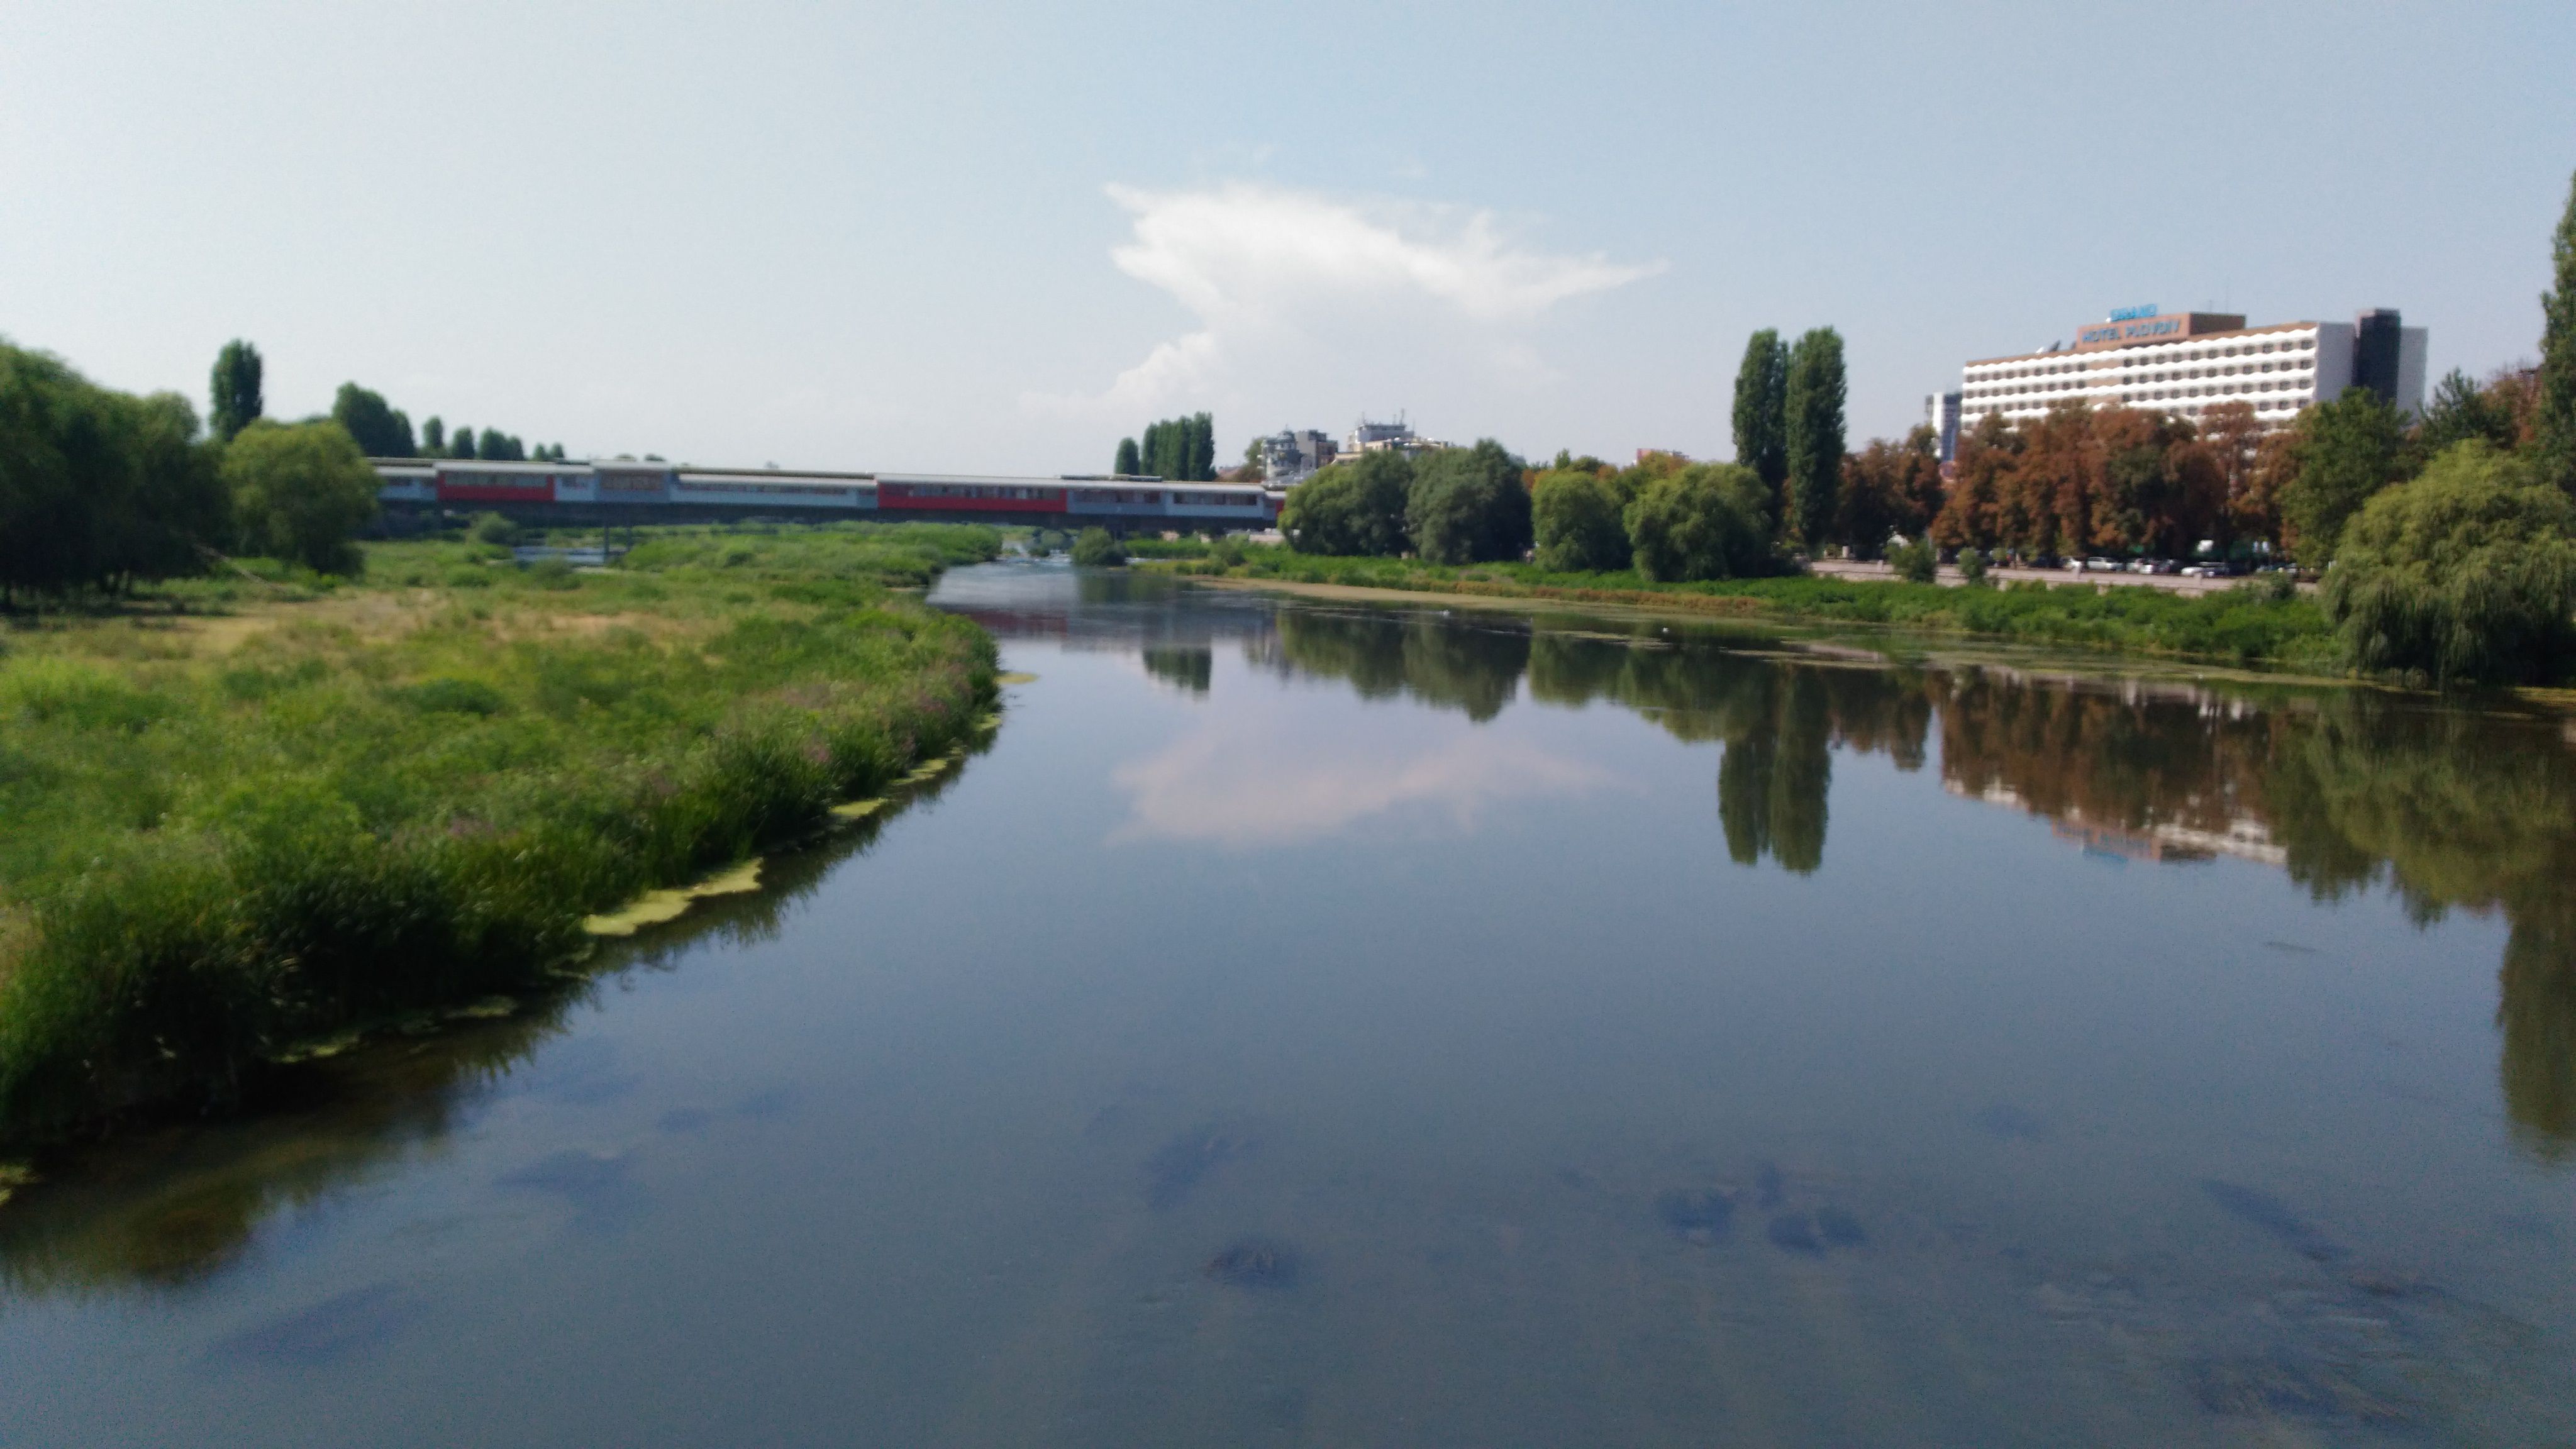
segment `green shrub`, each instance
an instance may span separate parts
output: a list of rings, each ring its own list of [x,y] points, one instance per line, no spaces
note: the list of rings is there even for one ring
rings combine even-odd
[[[1127,564],[1128,555],[1118,540],[1103,527],[1085,528],[1075,540],[1071,553],[1071,561],[1079,567],[1118,567]]]
[[[1937,553],[1929,537],[1920,537],[1887,552],[1887,558],[1898,577],[1910,583],[1924,585],[1936,583],[1938,570]]]
[[[1956,563],[1965,584],[1972,588],[1983,587],[1987,584],[1989,563],[1984,553],[1973,547],[1963,547],[1957,554]]]
[[[2334,625],[2347,662],[2362,671],[2393,673],[2436,683],[2519,683],[2561,679],[2576,665],[2576,508],[2562,492],[2536,479],[2528,465],[2478,439],[2454,445],[2417,478],[2374,495],[2346,527],[2321,591],[2326,618]]]
[[[486,511],[476,515],[466,530],[468,539],[481,544],[505,547],[517,544],[522,532],[511,520],[498,512]]]

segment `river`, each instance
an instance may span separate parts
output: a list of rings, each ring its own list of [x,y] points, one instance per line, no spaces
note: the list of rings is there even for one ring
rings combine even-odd
[[[933,600],[986,622],[1020,673],[991,746],[861,833],[768,864],[769,885],[617,946],[587,986],[308,1067],[246,1120],[136,1132],[63,1165],[0,1212],[0,1444],[482,1445],[1143,1444],[2526,1444],[2576,1435],[2576,735],[2540,710],[1870,638],[1804,639],[1640,616],[1366,607],[1008,563],[952,573]]]

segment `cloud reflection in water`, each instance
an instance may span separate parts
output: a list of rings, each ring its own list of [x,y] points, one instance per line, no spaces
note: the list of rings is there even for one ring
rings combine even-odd
[[[1591,763],[1549,753],[1527,742],[1476,730],[1415,747],[1377,750],[1270,730],[1215,727],[1196,730],[1148,758],[1116,768],[1112,781],[1132,796],[1130,817],[1109,836],[1112,841],[1165,840],[1210,843],[1235,849],[1311,842],[1376,817],[1417,810],[1465,831],[1473,828],[1483,807],[1509,800],[1586,794],[1617,783],[1615,776]]]

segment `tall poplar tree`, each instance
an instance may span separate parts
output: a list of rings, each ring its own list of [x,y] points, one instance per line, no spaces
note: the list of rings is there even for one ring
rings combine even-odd
[[[2553,239],[2554,289],[2542,297],[2544,315],[2534,441],[2537,459],[2546,474],[2561,487],[2576,492],[2576,180],[2571,180],[2569,201]]]
[[[242,339],[233,339],[222,348],[212,370],[209,424],[217,439],[227,443],[244,428],[263,415],[262,379],[263,363],[257,348]]]
[[[1732,419],[1736,462],[1753,470],[1776,495],[1786,475],[1785,420],[1788,352],[1775,329],[1762,329],[1749,339],[1736,381]]]
[[[1188,444],[1184,479],[1188,481],[1212,481],[1215,476],[1215,451],[1212,417],[1208,412],[1200,412],[1188,419],[1186,424]]]
[[[1790,352],[1786,371],[1784,448],[1787,492],[1786,528],[1811,555],[1819,554],[1830,540],[1846,438],[1845,413],[1847,382],[1842,340],[1834,329],[1826,327],[1805,332]]]

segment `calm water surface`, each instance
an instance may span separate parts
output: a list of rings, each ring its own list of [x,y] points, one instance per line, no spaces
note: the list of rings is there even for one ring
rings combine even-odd
[[[0,1444],[2535,1444],[2576,1429],[2576,749],[2562,720],[2348,691],[2068,672],[1784,643],[1646,620],[1370,610],[1003,564],[951,576],[937,599],[988,622],[1021,672],[993,747],[870,834],[772,865],[776,888],[639,940],[578,994],[328,1063],[253,1122],[131,1137],[0,1209]]]

